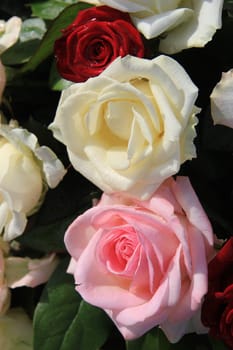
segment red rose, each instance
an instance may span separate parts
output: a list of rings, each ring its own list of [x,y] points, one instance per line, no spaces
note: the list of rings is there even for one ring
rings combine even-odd
[[[227,241],[227,242],[209,264],[208,269],[208,292],[205,297],[202,309],[202,321],[205,326],[210,327],[210,335],[216,338],[223,340],[226,345],[231,349],[233,349],[233,237]]]
[[[93,7],[80,11],[71,25],[64,29],[62,37],[56,40],[54,48],[57,64],[57,68],[61,76],[68,80],[76,82],[81,82],[85,81],[89,78],[99,74],[118,56],[122,57],[128,54],[140,57],[144,57],[144,46],[141,35],[133,25],[128,14],[106,6],[100,6],[98,7]]]

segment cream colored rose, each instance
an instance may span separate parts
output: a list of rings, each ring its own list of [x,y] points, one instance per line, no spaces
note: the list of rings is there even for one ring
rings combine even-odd
[[[15,16],[12,16],[8,21],[2,20],[0,20],[0,54],[1,54],[7,49],[13,45],[15,44],[19,37],[20,32],[22,23],[22,21],[19,17]]]
[[[130,14],[134,23],[139,31],[148,39],[154,38],[161,36],[159,51],[170,54],[192,47],[203,47],[207,42],[211,40],[217,29],[221,27],[221,19],[223,0],[195,0],[193,1],[187,0],[115,0],[82,0],[85,2],[97,5],[107,5]]]
[[[38,209],[43,199],[47,186],[52,188],[56,186],[65,174],[65,171],[61,163],[50,149],[44,146],[40,147],[35,136],[24,129],[7,125],[0,125],[0,220],[0,233],[3,233],[4,240],[11,240],[23,233],[27,222],[27,217]]]
[[[210,97],[211,101],[211,113],[215,124],[221,124],[233,128],[233,68],[227,72],[222,74],[222,77],[219,83],[215,87],[212,92]]]
[[[195,148],[193,144],[193,139],[195,135],[196,113],[197,109],[194,105],[197,95],[197,89],[181,66],[174,60],[165,56],[160,56],[152,60],[142,59],[130,56],[116,59],[102,74],[83,83],[73,84],[63,92],[57,110],[54,122],[50,125],[55,137],[66,145],[70,160],[74,167],[90,180],[104,191],[108,193],[122,191],[144,199],[150,196],[161,183],[167,178],[178,171],[182,162],[195,156]]]

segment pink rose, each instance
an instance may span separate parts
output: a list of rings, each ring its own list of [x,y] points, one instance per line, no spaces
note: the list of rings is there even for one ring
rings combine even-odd
[[[201,323],[195,323],[200,310],[202,299],[207,290],[207,264],[213,253],[213,235],[210,223],[187,177],[178,177],[176,181],[171,178],[162,184],[149,200],[141,201],[118,194],[108,195],[104,194],[98,205],[88,210],[71,224],[65,235],[65,244],[72,258],[68,271],[75,276],[76,289],[87,302],[103,309],[107,312],[126,339],[132,339],[140,336],[153,327],[159,325],[163,330],[171,342],[176,342],[188,331],[200,331]]]

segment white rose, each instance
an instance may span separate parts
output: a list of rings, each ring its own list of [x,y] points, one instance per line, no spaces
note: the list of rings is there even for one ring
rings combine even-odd
[[[21,29],[22,24],[22,20],[18,17],[16,16],[12,16],[8,21],[2,20],[0,20],[0,54],[1,54],[10,47],[16,43],[19,37]]]
[[[233,68],[227,72],[222,74],[222,77],[219,83],[215,87],[212,92],[210,97],[211,101],[211,111],[213,119],[215,124],[221,124],[233,128]]]
[[[162,35],[160,42],[159,51],[170,54],[192,47],[203,47],[207,42],[211,40],[217,29],[221,27],[221,20],[223,0],[196,0],[192,1],[188,0],[136,0],[82,0],[85,2],[97,5],[106,5],[130,14],[133,21],[138,30],[148,39],[155,38]]]
[[[83,83],[74,84],[63,91],[57,110],[54,122],[50,125],[55,137],[67,146],[68,154],[71,162],[75,168],[104,191],[109,193],[113,192],[124,191],[142,199],[149,197],[164,180],[178,171],[182,162],[195,156],[195,148],[193,144],[196,120],[195,115],[197,109],[194,105],[198,91],[183,68],[174,60],[165,56],[160,56],[152,60],[142,59],[130,56],[125,56],[114,61],[102,74]]]
[[[26,217],[36,211],[42,202],[47,186],[52,188],[56,186],[65,174],[65,171],[61,163],[50,149],[44,146],[39,147],[36,136],[23,129],[8,125],[1,124],[0,127],[0,220],[0,233],[3,233],[4,240],[11,240],[23,233],[27,222]]]

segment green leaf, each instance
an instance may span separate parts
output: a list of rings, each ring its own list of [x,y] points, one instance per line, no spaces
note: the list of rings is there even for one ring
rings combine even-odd
[[[28,232],[18,238],[19,242],[28,248],[45,252],[49,252],[53,251],[60,252],[65,251],[64,238],[64,234],[69,224],[77,217],[77,213],[61,220],[57,220],[56,222],[46,225],[36,226]]]
[[[188,334],[182,337],[180,341],[176,343],[170,343],[160,328],[155,328],[150,331],[140,338],[132,341],[127,341],[127,350],[188,350],[209,350],[210,348],[209,339],[207,335]],[[224,349],[215,349],[218,350],[226,350]]]
[[[57,268],[44,290],[40,301],[35,311],[34,324],[34,350],[97,350],[104,344],[112,328],[112,324],[105,313],[101,310],[90,305],[84,302],[74,288],[73,278],[66,273],[68,259],[64,259]]]
[[[230,8],[228,7],[233,8],[233,0],[224,0],[224,8],[228,8],[226,9]]]
[[[170,350],[170,344],[159,328],[154,328],[143,336],[135,340],[129,341],[127,341],[127,350]]]
[[[38,18],[32,18],[25,20],[22,24],[22,29],[21,27],[20,37],[16,44],[11,47],[2,54],[1,59],[4,65],[17,65],[25,63],[30,59],[37,49],[40,43],[41,38],[42,38],[46,31],[46,27],[45,23],[42,19]]]
[[[19,42],[19,41],[13,46],[7,50],[1,55],[1,59],[4,65],[8,66],[9,65],[13,65],[26,64],[30,59],[39,46],[40,42],[38,39],[34,39],[36,40],[32,40],[23,42]],[[15,69],[15,76],[18,72],[17,69],[16,71]]]
[[[210,341],[212,345],[212,350],[227,350],[227,348],[223,343],[222,341],[218,340],[216,340],[210,337]]]
[[[44,19],[51,20],[58,16],[61,11],[70,4],[68,3],[63,1],[55,0],[50,0],[48,1],[41,1],[33,3],[30,5],[32,10],[32,14],[33,16],[37,16]]]
[[[113,325],[112,323],[103,310],[92,306],[86,302],[82,301],[79,306],[79,310],[64,338],[61,350],[77,350],[75,349],[84,350],[95,350],[100,348],[104,344],[108,337],[112,329]]]
[[[55,63],[53,63],[50,72],[49,80],[49,84],[52,90],[57,91],[61,91],[66,88],[70,86],[72,83],[71,81],[61,78],[61,77],[57,71]]]
[[[21,68],[20,73],[25,73],[33,70],[42,62],[52,54],[53,52],[54,43],[57,38],[61,36],[61,30],[67,27],[75,18],[80,10],[90,7],[92,6],[82,2],[69,6],[63,10],[60,14],[53,22],[43,38],[40,45],[35,53],[31,58],[28,63]]]
[[[66,273],[68,259],[64,259],[60,263],[44,289],[41,299],[36,308],[34,316],[34,350],[57,350],[61,349],[63,339],[78,311],[81,299],[77,292],[75,292],[73,278],[72,276]]]

